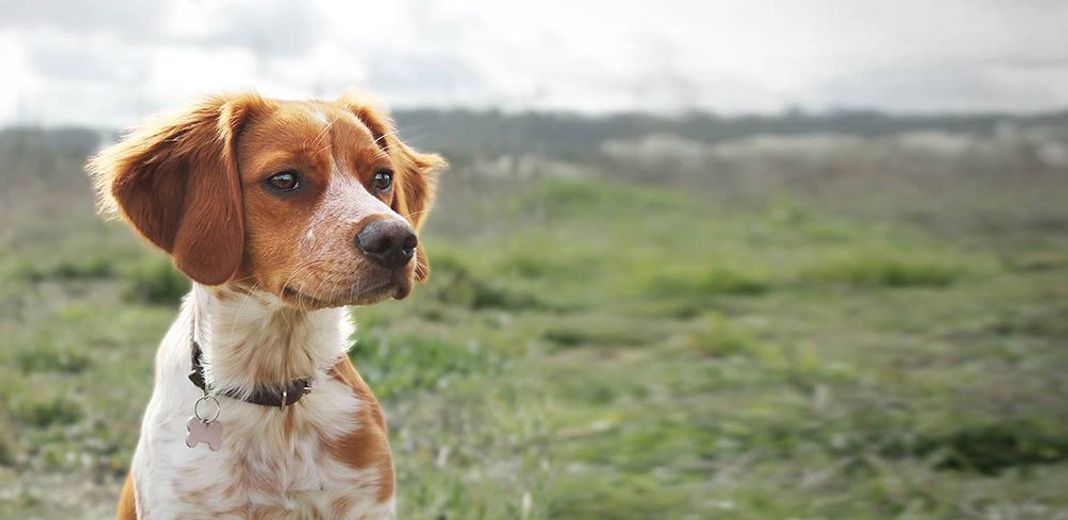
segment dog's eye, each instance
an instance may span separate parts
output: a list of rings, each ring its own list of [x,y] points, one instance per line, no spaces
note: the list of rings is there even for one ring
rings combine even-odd
[[[300,185],[299,173],[294,170],[288,170],[273,175],[265,181],[268,186],[276,191],[285,192],[296,190]]]
[[[393,181],[393,172],[386,169],[376,171],[372,184],[376,191],[381,192],[387,192],[391,189]]]

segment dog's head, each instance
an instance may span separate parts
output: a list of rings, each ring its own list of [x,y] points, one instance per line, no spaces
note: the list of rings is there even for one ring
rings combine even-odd
[[[281,101],[247,95],[215,96],[177,114],[157,120],[96,155],[89,163],[105,209],[117,212],[147,239],[170,254],[178,268],[197,283],[262,289],[297,307],[315,308],[374,303],[390,297],[403,298],[429,274],[429,261],[416,235],[428,212],[433,195],[434,174],[446,164],[439,156],[416,152],[398,139],[387,115],[366,101],[352,96],[333,101]]]

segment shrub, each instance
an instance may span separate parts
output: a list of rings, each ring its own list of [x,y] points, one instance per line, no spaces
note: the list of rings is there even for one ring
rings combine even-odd
[[[610,315],[584,314],[585,315],[557,316],[552,318],[542,334],[543,338],[560,347],[574,347],[586,345],[617,346],[631,346],[655,343],[661,336],[658,329],[653,325],[639,320],[623,319]]]
[[[993,332],[1004,335],[1030,335],[1057,338],[1068,338],[1068,304],[1062,304],[1043,306],[1029,306],[1017,308],[994,321],[988,328]]]
[[[772,285],[766,277],[722,267],[695,274],[672,274],[655,276],[648,284],[650,293],[660,296],[705,296],[721,294],[728,295],[759,295],[768,292]]]
[[[811,282],[838,284],[857,286],[875,286],[898,287],[929,286],[939,287],[951,284],[962,274],[960,269],[947,263],[878,256],[855,256],[850,258],[834,261],[805,271],[802,276],[804,280]]]
[[[56,261],[39,263],[26,260],[12,267],[12,277],[32,281],[39,281],[50,279],[70,280],[108,278],[115,274],[115,263],[112,258],[97,256],[87,256],[76,258],[63,258]]]
[[[1068,460],[1068,437],[1051,435],[1032,425],[1022,424],[1011,425],[995,424],[986,426],[955,431],[944,435],[923,437],[917,442],[916,451],[919,455],[936,454],[940,456],[937,466],[942,469],[969,471],[990,475],[996,474],[1007,468],[1040,464],[1048,464]]]
[[[759,341],[745,331],[731,324],[724,318],[716,314],[709,314],[704,319],[697,330],[687,339],[687,343],[692,349],[705,356],[718,357],[748,356],[757,353],[763,348]]]
[[[15,462],[15,451],[11,438],[11,433],[3,422],[0,422],[0,466],[12,466]]]
[[[49,397],[29,396],[24,400],[12,402],[12,413],[14,417],[22,422],[35,427],[42,428],[55,424],[63,425],[73,423],[82,418],[82,408],[76,403],[61,396]]]
[[[189,291],[190,285],[189,281],[174,268],[169,260],[153,257],[152,259],[143,261],[132,265],[124,271],[122,278],[123,282],[123,295],[127,300],[140,303],[159,304],[171,304],[176,302]]]
[[[766,293],[769,289],[770,285],[766,279],[751,274],[724,269],[717,269],[707,273],[696,280],[696,288],[706,293],[754,295]]]
[[[42,338],[42,341],[16,352],[15,357],[15,363],[22,370],[28,372],[42,372],[49,371],[69,373],[76,373],[81,372],[90,367],[92,363],[90,357],[83,353],[69,350],[58,346],[46,338]]]
[[[493,371],[499,360],[478,343],[472,342],[465,345],[459,345],[437,338],[414,336],[392,338],[379,332],[361,334],[350,356],[359,366],[359,370],[375,389],[376,394],[384,399],[415,391],[431,389],[448,384],[451,379],[471,374],[484,375]]]
[[[475,310],[492,308],[510,310],[538,309],[546,306],[537,298],[531,294],[505,289],[491,280],[474,276],[466,266],[456,259],[446,256],[434,264],[435,283],[430,292],[434,298],[443,303],[453,305],[461,305]]]
[[[115,272],[115,265],[113,259],[105,257],[84,257],[80,258],[63,260],[54,267],[51,275],[56,278],[67,279],[98,278],[107,278],[112,276]]]

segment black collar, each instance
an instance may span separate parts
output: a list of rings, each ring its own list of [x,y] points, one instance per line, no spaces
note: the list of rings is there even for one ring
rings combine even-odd
[[[304,378],[290,381],[284,385],[256,386],[248,397],[243,397],[233,389],[221,391],[215,395],[228,397],[257,405],[283,408],[296,403],[305,395],[311,392],[311,379]],[[202,351],[195,339],[191,338],[192,350],[192,369],[188,377],[193,384],[207,393],[202,362]]]

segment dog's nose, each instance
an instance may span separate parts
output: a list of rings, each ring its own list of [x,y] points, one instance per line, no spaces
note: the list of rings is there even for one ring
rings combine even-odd
[[[395,220],[378,220],[368,223],[356,236],[355,241],[358,249],[375,262],[384,267],[391,269],[403,267],[411,260],[414,255],[418,240],[414,232],[406,223]]]

